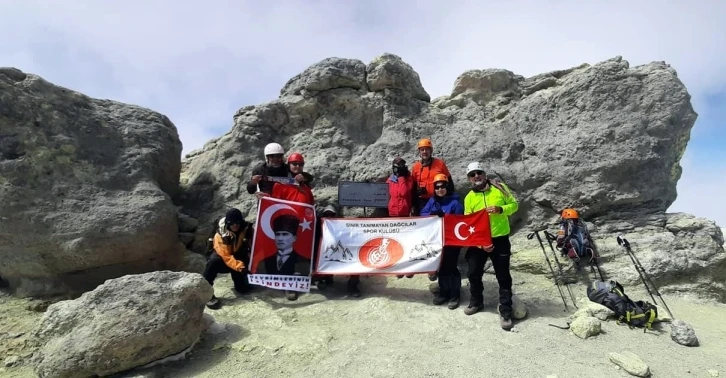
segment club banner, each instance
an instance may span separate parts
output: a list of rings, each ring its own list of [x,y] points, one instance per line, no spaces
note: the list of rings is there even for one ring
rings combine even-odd
[[[324,218],[322,225],[322,237],[316,272],[322,274],[407,274],[436,272],[440,264],[443,242],[441,217],[405,217],[403,218]]]
[[[259,202],[258,212],[255,232],[253,240],[249,280],[251,284],[282,290],[309,292],[311,269],[312,271],[311,256],[313,250],[316,220],[315,210],[312,205],[278,199],[270,197],[262,197]]]

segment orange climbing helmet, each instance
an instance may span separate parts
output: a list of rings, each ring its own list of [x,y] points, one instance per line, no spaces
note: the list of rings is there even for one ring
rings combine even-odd
[[[427,138],[426,138],[419,140],[419,141],[417,145],[417,149],[426,148],[433,148],[433,147],[431,139]]]
[[[446,175],[441,173],[435,175],[433,181],[434,183],[439,182],[448,182],[448,179]]]
[[[577,211],[571,208],[567,208],[562,211],[561,216],[564,219],[578,219],[579,215]]]
[[[298,153],[293,153],[288,157],[287,162],[290,163],[295,162],[300,163],[304,163],[304,158],[302,154]]]

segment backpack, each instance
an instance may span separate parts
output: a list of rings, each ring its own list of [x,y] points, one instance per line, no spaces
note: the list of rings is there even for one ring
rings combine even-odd
[[[657,307],[649,302],[639,301],[632,301],[624,292],[622,285],[615,281],[604,282],[600,281],[596,281],[587,287],[587,295],[589,300],[593,302],[598,303],[612,310],[617,318],[618,323],[624,323],[631,327],[644,327],[644,329],[651,329],[653,323],[657,318]]]
[[[594,260],[598,257],[596,252],[593,247],[591,239],[585,223],[578,219],[563,219],[561,222],[561,227],[568,231],[566,231],[564,246],[561,253],[568,256],[572,260],[578,261],[582,258],[588,258],[588,260]]]
[[[214,246],[213,241],[216,233],[220,233],[220,234],[224,235],[227,231],[225,227],[225,216],[215,219],[212,223],[212,229],[208,237],[206,245],[206,256],[210,256],[214,250]]]

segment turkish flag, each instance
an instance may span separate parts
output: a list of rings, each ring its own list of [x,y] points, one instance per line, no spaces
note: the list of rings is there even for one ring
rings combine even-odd
[[[444,229],[444,246],[460,246],[487,247],[492,245],[490,222],[488,214],[485,210],[483,210],[467,215],[447,214],[443,217]]]
[[[311,266],[310,262],[313,250],[316,221],[316,216],[314,206],[303,203],[284,200],[271,197],[262,197],[259,202],[250,265],[250,272],[254,274],[293,275],[311,276]]]

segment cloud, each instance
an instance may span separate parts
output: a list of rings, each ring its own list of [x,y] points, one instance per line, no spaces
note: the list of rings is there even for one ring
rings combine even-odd
[[[420,74],[424,87],[432,97],[449,94],[457,76],[466,70],[477,68],[505,68],[524,76],[601,61],[621,54],[633,66],[663,59],[674,67],[692,95],[694,108],[700,114],[687,153],[700,163],[684,165],[684,180],[695,175],[703,179],[698,170],[702,160],[720,160],[721,173],[726,171],[726,152],[706,156],[696,147],[719,140],[726,144],[726,131],[717,109],[726,109],[726,50],[722,36],[726,35],[726,2],[707,0],[581,2],[576,0],[459,1],[455,2],[399,0],[341,1],[327,0],[271,2],[219,0],[213,2],[157,0],[87,1],[0,0],[0,34],[4,35],[0,63],[41,75],[50,81],[94,96],[138,104],[167,114],[178,127],[185,154],[232,127],[233,113],[242,106],[274,100],[287,80],[311,64],[330,56],[356,58],[367,62],[384,51],[398,54]],[[679,185],[678,206],[686,205],[700,194],[684,182]],[[722,181],[707,181],[705,188],[724,188]],[[721,224],[726,224],[724,215],[714,214]],[[691,210],[700,216],[706,210]]]

